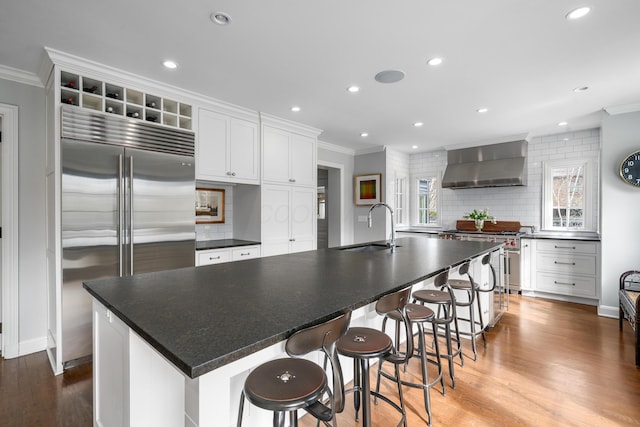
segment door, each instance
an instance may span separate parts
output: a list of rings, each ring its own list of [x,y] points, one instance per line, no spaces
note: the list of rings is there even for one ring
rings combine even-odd
[[[194,161],[192,157],[131,149],[125,149],[125,175],[129,192],[126,197],[127,210],[125,214],[127,227],[132,230],[132,247],[129,243],[125,249],[129,255],[125,270],[128,275],[194,266],[195,240],[195,200]]]
[[[312,250],[316,249],[316,188],[291,187],[291,211],[290,215],[291,229],[291,239],[290,252],[296,252]]]
[[[90,355],[92,351],[91,328],[91,297],[82,287],[82,281],[118,276],[120,272],[119,260],[120,256],[118,231],[119,225],[118,170],[123,151],[122,148],[101,144],[62,140],[62,193],[61,197],[62,257],[62,361],[65,362]]]

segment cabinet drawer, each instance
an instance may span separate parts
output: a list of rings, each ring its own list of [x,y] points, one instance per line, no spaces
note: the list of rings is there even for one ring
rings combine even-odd
[[[246,247],[237,248],[232,250],[232,261],[237,261],[247,259],[256,258],[260,256],[260,246],[248,246]]]
[[[199,266],[216,264],[226,262],[232,261],[231,254],[231,249],[223,249],[225,250],[220,250],[202,251],[197,253],[197,265]]]
[[[591,254],[595,255],[597,252],[597,242],[584,242],[568,240],[564,241],[552,240],[541,240],[537,242],[537,251],[545,251],[561,253],[572,253]]]
[[[587,277],[538,272],[536,278],[535,288],[539,291],[568,295],[594,298],[597,297],[596,286],[596,281],[595,277]]]
[[[558,254],[554,253],[544,253],[538,252],[536,258],[537,270],[560,272],[570,274],[596,275],[596,257],[587,255]]]

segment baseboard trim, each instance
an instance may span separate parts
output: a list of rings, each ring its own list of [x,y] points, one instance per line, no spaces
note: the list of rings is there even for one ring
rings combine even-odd
[[[47,346],[46,347],[47,342],[46,337],[41,337],[25,341],[19,342],[19,356],[23,356],[41,351],[46,350]]]
[[[598,316],[613,318],[618,319],[619,317],[619,307],[609,306],[599,305],[598,308]]]

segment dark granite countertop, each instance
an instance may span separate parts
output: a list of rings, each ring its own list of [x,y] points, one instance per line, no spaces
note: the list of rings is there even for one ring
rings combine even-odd
[[[195,250],[202,250],[221,249],[225,248],[245,246],[254,245],[260,245],[261,242],[242,240],[236,239],[219,239],[221,240],[216,240],[196,241]]]
[[[459,241],[406,237],[397,239],[398,246],[394,254],[388,250],[366,253],[327,249],[220,264],[85,282],[85,289],[190,378],[194,378],[283,340],[297,330],[328,320],[342,313],[365,305],[388,293],[419,282],[463,261],[501,247],[496,243]]]

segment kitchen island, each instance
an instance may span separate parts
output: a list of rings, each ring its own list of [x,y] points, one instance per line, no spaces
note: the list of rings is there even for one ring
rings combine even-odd
[[[84,286],[94,299],[94,424],[99,425],[149,425],[226,426],[234,424],[238,398],[243,381],[251,368],[267,360],[284,355],[284,340],[297,330],[325,321],[349,310],[355,310],[352,324],[364,325],[377,318],[371,303],[383,295],[424,281],[447,268],[492,251],[500,250],[501,245],[487,242],[466,242],[409,237],[398,239],[396,252],[328,249],[207,266],[87,282]],[[251,407],[251,425],[260,417],[259,411]]]

